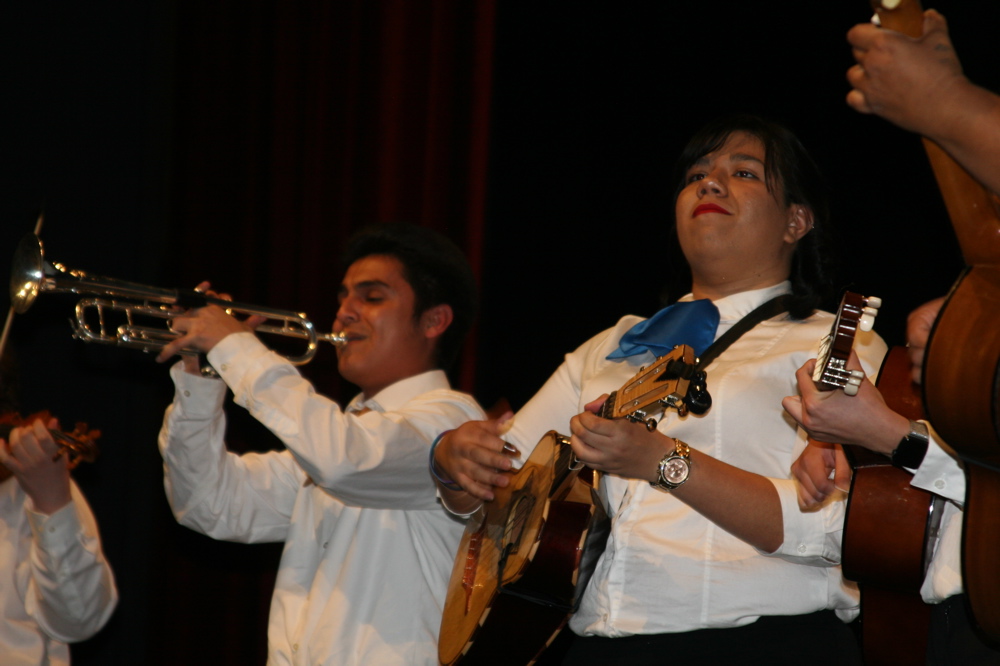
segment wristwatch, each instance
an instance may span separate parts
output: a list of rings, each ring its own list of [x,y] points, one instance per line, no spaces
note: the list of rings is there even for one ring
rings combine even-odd
[[[929,445],[929,436],[926,424],[911,420],[909,433],[903,438],[891,454],[891,462],[893,466],[902,468],[915,469],[919,467],[925,456]]]
[[[689,478],[691,468],[690,447],[683,441],[674,438],[675,447],[673,451],[665,455],[658,464],[657,481],[651,483],[652,487],[662,491],[669,492],[684,484]]]

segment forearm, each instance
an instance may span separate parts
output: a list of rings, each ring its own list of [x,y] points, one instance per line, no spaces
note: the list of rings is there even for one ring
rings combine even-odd
[[[987,90],[975,85],[964,78],[954,84],[943,104],[948,108],[935,116],[935,123],[928,124],[923,134],[939,145],[983,185],[992,192],[1000,192],[1000,97]]]
[[[118,597],[113,575],[103,553],[95,521],[82,495],[73,487],[73,501],[49,517],[29,511],[28,520],[32,530],[31,576],[25,607],[49,636],[65,642],[86,640],[104,626],[115,608]]]
[[[691,454],[691,475],[687,482],[672,491],[673,495],[728,532],[764,552],[772,553],[781,546],[784,536],[781,504],[775,487],[767,478],[735,467],[692,449]]]

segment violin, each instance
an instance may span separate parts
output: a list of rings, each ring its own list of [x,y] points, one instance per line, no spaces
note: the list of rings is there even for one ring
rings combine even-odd
[[[100,430],[90,429],[86,423],[78,422],[72,431],[68,433],[57,429],[47,429],[60,448],[53,458],[53,462],[66,455],[68,468],[73,469],[81,462],[94,462],[99,451],[95,441],[101,436]],[[47,423],[52,417],[48,411],[42,411],[22,418],[18,413],[9,413],[0,415],[0,438],[8,439],[12,430],[18,427],[28,426],[39,420]],[[5,480],[13,474],[4,466],[0,464],[0,482]]]

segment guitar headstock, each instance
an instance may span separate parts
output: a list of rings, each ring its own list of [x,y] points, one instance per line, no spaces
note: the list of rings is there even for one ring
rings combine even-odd
[[[602,411],[602,416],[609,418],[627,418],[634,421],[645,421],[655,429],[655,420],[648,417],[650,406],[656,411],[674,408],[682,417],[688,413],[688,406],[685,400],[691,381],[698,381],[694,370],[696,361],[693,349],[686,345],[679,345],[670,353],[657,359],[652,365],[643,368],[618,390],[610,395]]]
[[[848,370],[846,366],[858,330],[867,331],[872,330],[875,317],[881,305],[881,299],[873,296],[865,297],[853,292],[845,292],[830,333],[820,341],[813,381],[823,390],[842,389],[849,395],[855,395],[865,376],[861,370]]]
[[[923,32],[923,10],[919,0],[871,0],[871,5],[878,18],[878,24],[885,28],[900,32],[911,37],[920,37]]]

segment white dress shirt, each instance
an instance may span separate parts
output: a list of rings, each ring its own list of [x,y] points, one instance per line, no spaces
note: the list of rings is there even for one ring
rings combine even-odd
[[[816,353],[818,342],[832,327],[833,315],[820,312],[801,322],[784,315],[758,325],[735,342],[707,368],[707,384],[714,403],[704,416],[668,414],[659,421],[658,430],[724,462],[772,479],[781,500],[785,539],[777,553],[765,554],[723,530],[668,493],[652,488],[648,482],[603,474],[601,489],[612,517],[611,536],[570,626],[577,634],[615,637],[745,625],[764,615],[804,614],[827,608],[837,609],[845,619],[858,612],[857,588],[843,580],[839,566],[844,502],[830,502],[821,512],[800,512],[790,466],[806,444],[806,435],[782,409],[781,398],[796,393],[795,371]],[[606,360],[623,334],[642,319],[630,315],[573,351],[544,386],[516,416],[510,434],[526,458],[546,430],[568,433],[569,420],[587,403],[620,387],[653,358],[651,352],[616,362]],[[788,290],[788,282],[771,288],[741,293],[716,301],[721,317],[717,337],[762,303]],[[877,335],[861,333],[854,345],[868,374],[876,371],[887,348]],[[697,478],[698,468],[694,465],[690,476]]]
[[[208,358],[234,392],[234,399],[283,440],[288,451],[236,455],[224,449],[223,383],[185,373],[179,363],[170,371],[176,386],[175,402],[168,408],[160,438],[168,499],[179,522],[215,538],[246,542],[284,541],[285,545],[271,603],[269,626],[269,664],[437,664],[437,639],[446,589],[464,525],[441,507],[428,468],[429,445],[440,432],[485,416],[472,397],[450,390],[444,372],[432,371],[397,382],[362,403],[356,399],[347,409],[368,410],[361,415],[346,413],[334,402],[322,396],[288,362],[267,349],[250,333],[229,336],[213,349]]]
[[[963,591],[961,571],[962,512],[966,490],[966,480],[964,470],[956,454],[945,449],[930,424],[928,422],[929,438],[928,451],[910,482],[912,486],[925,490],[946,499],[938,508],[942,511],[937,542],[921,589],[921,595],[926,603],[938,603]]]
[[[109,619],[117,603],[118,595],[111,569],[104,557],[96,524],[89,506],[75,483],[71,482],[71,503],[48,516],[34,510],[31,500],[13,477],[0,484],[0,604],[3,610],[0,625],[0,664],[7,666],[61,666],[69,664],[70,655],[67,643],[85,640],[95,634]]]

